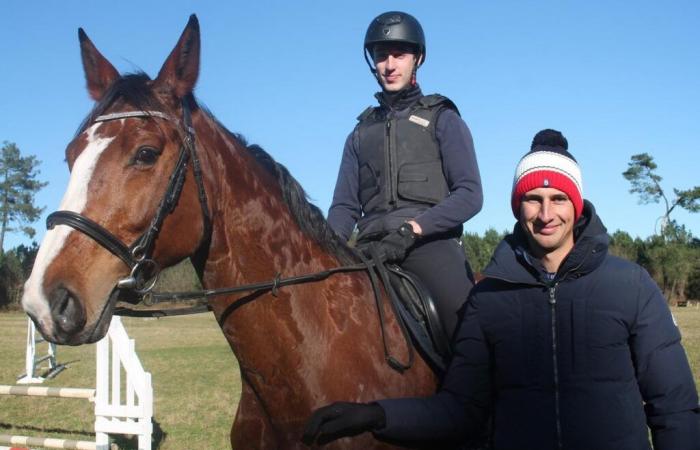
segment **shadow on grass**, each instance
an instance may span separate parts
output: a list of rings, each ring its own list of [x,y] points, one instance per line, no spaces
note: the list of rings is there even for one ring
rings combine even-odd
[[[77,363],[83,361],[80,359],[76,359],[70,361],[58,363],[55,368],[46,367],[38,369],[43,371],[41,373],[37,373],[35,376],[46,379],[53,379],[64,370],[69,369],[71,364]],[[23,373],[17,377],[18,380],[26,376],[26,373]]]
[[[110,435],[111,441],[114,444],[120,449],[128,450],[129,449],[138,449],[138,436],[132,435]],[[163,431],[160,425],[157,421],[153,420],[153,430],[151,440],[151,448],[155,450],[159,449],[162,444],[166,439],[167,433]]]
[[[43,437],[48,433],[66,435],[77,435],[86,440],[93,440],[95,436],[94,432],[89,432],[82,430],[70,430],[58,428],[51,428],[28,426],[17,426],[0,422],[0,430],[8,430],[13,429],[13,433],[19,433],[32,436]],[[115,444],[121,450],[138,449],[138,436],[134,435],[117,435],[110,435],[110,441]],[[166,439],[167,433],[163,431],[159,423],[153,420],[153,430],[151,438],[152,449],[157,450]]]
[[[82,430],[70,430],[59,428],[53,428],[39,427],[23,425],[19,426],[5,423],[0,423],[0,429],[8,430],[13,428],[16,432],[27,433],[25,434],[49,433],[77,435],[89,437],[90,435],[94,436],[94,432],[89,432]]]

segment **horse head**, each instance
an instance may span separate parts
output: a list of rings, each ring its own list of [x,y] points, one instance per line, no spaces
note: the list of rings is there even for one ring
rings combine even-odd
[[[141,278],[148,278],[156,272],[158,266],[169,266],[194,253],[206,239],[207,213],[203,185],[195,179],[191,127],[189,121],[190,110],[197,107],[192,92],[198,76],[200,43],[198,22],[194,14],[154,80],[142,73],[121,76],[111,63],[98,51],[83,30],[79,30],[81,54],[89,94],[97,103],[65,150],[71,177],[58,211],[48,217],[49,228],[41,244],[32,273],[25,286],[22,304],[45,338],[54,343],[75,345],[97,341],[107,332],[116,300],[125,285],[135,288]]]

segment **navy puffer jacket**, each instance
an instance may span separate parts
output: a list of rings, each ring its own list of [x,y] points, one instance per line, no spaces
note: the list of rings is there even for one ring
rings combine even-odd
[[[447,441],[461,441],[479,435],[488,417],[493,419],[491,436],[494,449],[533,450],[641,450],[650,448],[647,425],[651,430],[655,450],[700,449],[700,415],[697,393],[678,330],[660,290],[642,267],[608,254],[608,235],[590,203],[586,201],[583,218],[576,228],[576,245],[550,282],[539,265],[526,251],[525,237],[519,226],[501,242],[484,274],[488,277],[474,288],[453,344],[456,352],[440,391],[430,398],[380,400],[387,414],[386,427],[375,434],[388,439],[427,441],[439,437]]]

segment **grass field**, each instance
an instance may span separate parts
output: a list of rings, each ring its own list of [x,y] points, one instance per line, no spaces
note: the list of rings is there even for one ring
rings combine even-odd
[[[154,449],[168,450],[179,449],[229,449],[228,436],[240,393],[240,384],[237,364],[212,315],[202,315],[167,318],[158,320],[125,318],[124,323],[131,337],[135,339],[137,352],[146,370],[152,373],[155,397],[154,418],[155,424]],[[83,400],[16,397],[1,396],[0,401],[0,434],[14,434],[63,437],[85,440],[93,439],[93,405]],[[23,371],[26,336],[26,317],[19,313],[7,313],[0,316],[0,384],[14,384],[17,376]],[[45,382],[44,386],[79,387],[94,387],[95,357],[94,345],[77,347],[58,347],[58,362],[68,363],[69,368],[52,380]],[[695,378],[696,385],[700,384],[700,309],[696,307],[673,308],[673,313],[682,331],[685,346]],[[135,448],[135,442],[117,441],[121,448]]]
[[[237,363],[211,313],[190,316],[155,319],[124,318],[123,322],[131,338],[135,339],[137,353],[145,369],[152,374],[155,401],[154,410],[154,449],[229,449],[229,431],[233,420],[241,389]],[[84,400],[1,396],[0,401],[0,434],[13,434],[58,437],[85,440],[94,439],[94,405]],[[26,316],[19,313],[7,313],[0,316],[0,384],[14,384],[17,376],[24,371],[24,354],[26,342]],[[53,379],[45,382],[43,386],[78,387],[95,387],[95,349],[93,345],[76,347],[58,346],[58,361],[70,367]],[[136,448],[135,442],[126,442],[118,441],[120,448]],[[46,344],[40,344],[41,351],[45,352]]]

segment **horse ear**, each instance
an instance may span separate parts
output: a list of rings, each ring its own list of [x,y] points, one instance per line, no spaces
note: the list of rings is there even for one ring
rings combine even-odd
[[[188,23],[174,48],[161,68],[156,81],[157,85],[165,84],[173,89],[178,98],[182,98],[191,93],[196,83],[199,71],[200,49],[200,38],[198,18],[194,14],[190,16]]]
[[[81,52],[81,56],[87,82],[87,88],[90,95],[95,101],[99,101],[112,83],[120,76],[118,72],[114,67],[95,47],[82,28],[78,30]]]

